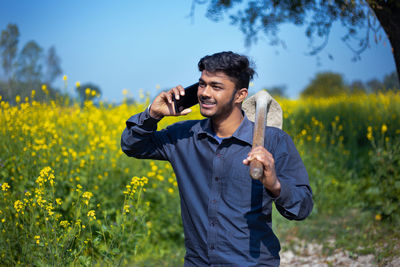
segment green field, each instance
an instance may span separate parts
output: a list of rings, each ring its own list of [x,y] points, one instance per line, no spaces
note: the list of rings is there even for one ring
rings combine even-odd
[[[132,159],[123,154],[120,148],[120,136],[129,117],[144,110],[149,102],[115,106],[103,104],[96,106],[87,101],[83,107],[77,104],[67,105],[64,100],[40,103],[32,99],[18,100],[16,107],[0,100],[0,266],[33,265],[37,266],[118,264],[144,266],[177,266],[183,263],[184,249],[177,186],[173,171],[167,162]],[[399,256],[400,223],[400,94],[389,92],[384,94],[341,96],[323,99],[312,98],[296,100],[278,99],[284,111],[283,129],[290,134],[300,152],[309,174],[315,202],[314,210],[309,218],[301,222],[288,221],[274,213],[274,227],[285,249],[290,249],[299,239],[324,244],[324,252],[329,255],[336,247],[345,249],[356,255],[374,253],[378,264],[384,265],[393,256]],[[182,119],[202,119],[196,107],[188,117],[162,119],[159,129]]]

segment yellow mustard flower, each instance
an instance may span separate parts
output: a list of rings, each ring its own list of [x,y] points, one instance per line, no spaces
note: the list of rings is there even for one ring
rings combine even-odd
[[[89,200],[93,197],[93,193],[92,193],[88,191],[84,192],[82,195],[82,197],[85,198],[84,202],[87,206],[89,204]]]
[[[17,213],[20,213],[20,211],[22,215],[23,214],[24,204],[22,201],[18,200],[14,202],[14,209],[15,209]]]
[[[49,203],[46,207],[46,209],[49,215],[50,216],[54,215],[54,210],[53,212],[54,208],[52,204],[53,203]]]
[[[87,215],[90,219],[90,221],[95,220],[96,219],[95,215],[95,211],[94,210],[90,210],[87,214]]]
[[[62,203],[62,199],[60,198],[56,198],[56,203],[57,205],[61,205]]]
[[[10,187],[8,183],[5,182],[1,185],[2,191],[6,191],[4,192],[8,191],[8,190]]]
[[[367,131],[367,138],[368,140],[372,140],[373,138],[372,127],[370,126],[368,126]]]
[[[388,129],[386,124],[383,124],[381,128],[381,132],[384,134]]]
[[[123,209],[124,213],[129,213],[130,212],[129,207],[130,209],[130,205],[124,205]]]

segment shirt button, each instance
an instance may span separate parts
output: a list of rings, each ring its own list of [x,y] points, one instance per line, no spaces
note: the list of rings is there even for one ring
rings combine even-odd
[[[215,177],[215,181],[218,181],[219,179],[219,177]]]
[[[218,200],[214,199],[213,198],[212,203],[216,203],[217,201]]]
[[[214,244],[211,244],[210,249],[212,250],[216,249],[215,248]]]

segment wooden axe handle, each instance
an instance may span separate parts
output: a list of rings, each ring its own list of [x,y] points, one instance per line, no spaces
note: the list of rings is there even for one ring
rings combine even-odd
[[[267,100],[262,98],[263,97],[259,97],[256,101],[256,108],[255,123],[253,137],[253,143],[252,148],[259,146],[264,146],[265,131],[266,119],[267,107],[268,105]],[[262,163],[257,160],[250,161],[250,176],[254,179],[258,180],[262,177],[263,173],[263,167]]]

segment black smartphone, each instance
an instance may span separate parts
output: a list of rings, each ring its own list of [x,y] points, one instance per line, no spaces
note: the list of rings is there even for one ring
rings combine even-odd
[[[183,96],[180,95],[179,101],[178,99],[177,101],[173,95],[174,106],[175,104],[175,110],[176,112],[180,112],[187,108],[191,107],[197,104],[198,103],[198,99],[197,94],[199,83],[196,83],[192,85],[185,88],[185,95]]]

